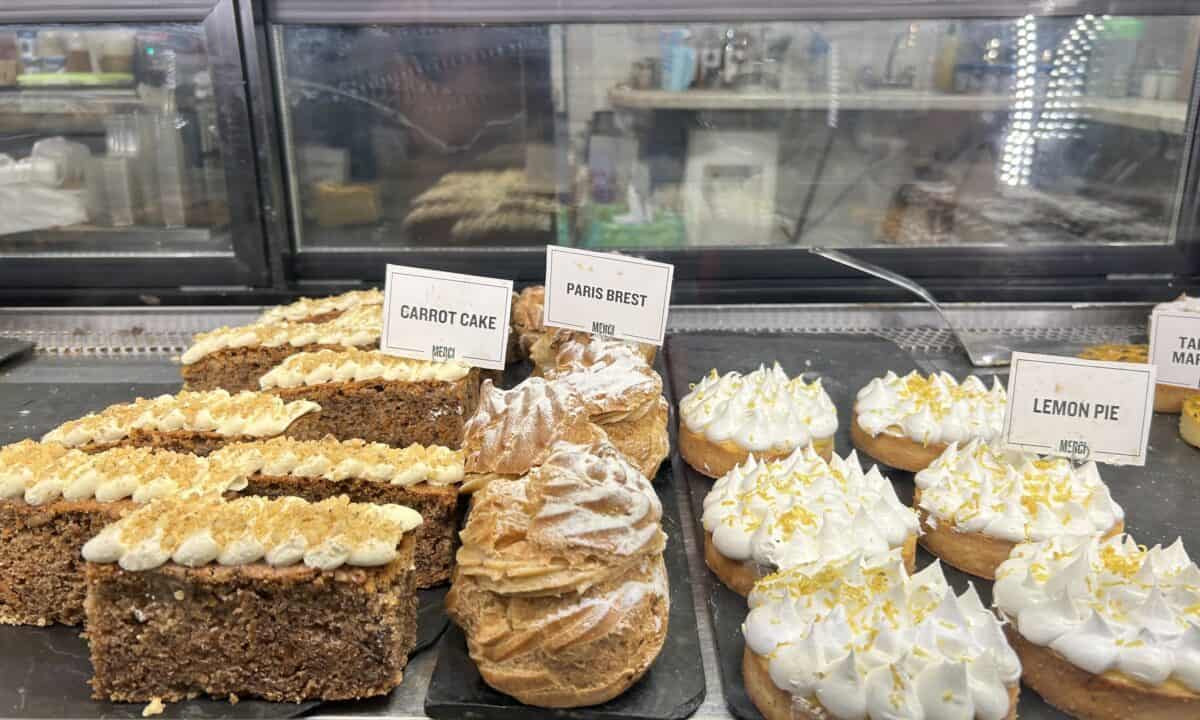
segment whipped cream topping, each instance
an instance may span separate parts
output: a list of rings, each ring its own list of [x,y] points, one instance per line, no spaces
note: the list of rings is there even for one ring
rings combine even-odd
[[[42,442],[52,442],[74,447],[95,443],[115,443],[137,430],[156,432],[209,432],[228,437],[238,436],[267,437],[281,434],[298,418],[321,409],[313,402],[302,400],[287,402],[273,395],[249,391],[232,394],[223,389],[203,392],[183,391],[174,395],[163,395],[150,399],[139,398],[130,403],[118,404],[61,425],[45,435]]]
[[[905,571],[899,550],[869,556],[856,553],[832,563],[798,566],[767,577],[758,582],[748,598],[751,610],[742,627],[749,650],[768,661],[769,674],[776,686],[792,695],[794,702],[814,709],[817,703],[834,718],[901,718],[1002,720],[1010,709],[1009,687],[1019,682],[1020,660],[1008,645],[998,619],[983,606],[972,584],[960,597],[948,586],[938,561],[909,577]]]
[[[837,415],[833,404],[818,380],[807,384],[800,376],[790,380],[779,364],[775,363],[770,369],[763,366],[745,376],[737,371],[719,375],[715,369],[692,388],[691,392],[680,401],[681,416],[688,429],[714,442],[731,441],[750,451],[788,451],[805,446],[813,441],[832,437],[837,428]]]
[[[920,507],[932,516],[934,520],[952,523],[959,531],[980,533],[1011,542],[1042,540],[1061,534],[1104,534],[1124,518],[1124,511],[1112,498],[1093,461],[1077,469],[1065,458],[1040,457],[1033,454],[1008,451],[976,439],[964,446],[951,443],[939,458],[915,476],[915,483],[921,492]]]
[[[995,605],[1013,621],[1020,634],[1034,644],[1053,649],[1076,666],[1094,675],[1114,670],[1156,687],[1171,678],[1200,693],[1200,569],[1189,557],[1180,539],[1167,547],[1143,548],[1126,534],[1104,540],[1097,536],[1058,536],[1042,542],[1018,545],[998,569],[994,590]]]
[[[1179,297],[1172,301],[1161,303],[1155,306],[1156,310],[1161,309],[1165,310],[1200,313],[1200,297],[1191,297],[1182,293]]]
[[[454,361],[443,362],[412,359],[389,355],[377,350],[367,350],[348,348],[343,350],[325,350],[294,354],[262,376],[259,382],[261,389],[286,388],[321,385],[328,383],[343,383],[382,379],[391,382],[418,382],[423,381],[454,382],[468,375],[470,366]]]
[[[382,329],[382,305],[362,305],[348,310],[330,321],[317,323],[283,321],[231,327],[227,326],[196,335],[191,346],[183,354],[180,359],[183,365],[193,364],[214,353],[224,350],[251,347],[265,347],[270,348],[283,346],[300,347],[318,345],[357,347],[378,344]]]
[[[356,307],[373,305],[382,306],[384,300],[382,291],[375,289],[350,291],[338,295],[321,298],[311,298],[303,297],[289,304],[269,308],[262,313],[258,319],[259,323],[274,323],[282,321],[298,322],[345,311]]]
[[[229,468],[219,467],[197,456],[147,448],[115,448],[101,453],[89,454],[57,444],[45,444],[27,440],[0,449],[0,500],[21,500],[30,505],[44,505],[61,500],[73,502],[92,500],[105,504],[129,499],[137,503],[145,503],[168,496],[192,497],[203,495],[217,495],[243,489],[247,484],[245,476]]]
[[[321,570],[333,570],[343,565],[370,566],[384,565],[395,559],[402,536],[422,524],[420,513],[400,505],[353,504],[343,496],[314,503],[292,497],[272,499],[249,497],[228,501],[217,499],[190,501],[171,498],[148,504],[108,526],[84,545],[82,555],[90,563],[118,563],[124,570],[141,571],[157,568],[169,562],[193,568],[213,563],[234,566],[263,562],[275,568],[301,564]]]
[[[354,478],[407,487],[421,483],[443,486],[461,482],[464,476],[462,452],[439,446],[425,446],[414,444],[404,448],[396,448],[380,443],[368,443],[362,440],[340,441],[332,437],[311,441],[280,437],[263,441],[228,445],[211,454],[208,459],[216,466],[233,468],[238,474],[248,476],[258,473],[269,476],[288,476],[338,481]]]
[[[998,437],[1003,425],[1006,401],[1006,391],[996,378],[990,391],[977,376],[968,376],[961,384],[945,371],[924,376],[914,371],[903,377],[889,371],[883,378],[876,378],[858,392],[855,406],[856,422],[872,438],[882,433],[910,439],[925,445],[965,441],[977,438],[990,441]]]
[[[777,568],[839,558],[854,552],[876,553],[899,547],[919,530],[916,512],[901,504],[889,480],[874,466],[865,473],[855,452],[844,459],[835,455],[828,463],[810,447],[798,449],[786,458],[765,463],[752,456],[716,481],[703,503],[702,522],[718,551],[726,558]]]

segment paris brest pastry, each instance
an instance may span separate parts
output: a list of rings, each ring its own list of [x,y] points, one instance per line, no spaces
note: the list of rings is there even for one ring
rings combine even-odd
[[[588,409],[584,399],[567,385],[549,382],[542,378],[529,378],[510,390],[497,389],[490,380],[485,380],[481,388],[477,411],[464,425],[463,442],[465,477],[462,491],[471,494],[494,479],[520,477],[544,461],[555,443],[560,441],[587,444],[606,438],[604,431],[589,419]]]
[[[544,321],[545,287],[540,285],[525,288],[513,301],[511,313],[512,333],[515,337],[515,351],[518,358],[528,358],[535,364],[534,374],[540,374],[544,368],[554,366],[558,355],[565,345],[572,343],[588,344],[595,337],[590,333],[560,328],[546,327]],[[634,349],[645,358],[647,363],[653,364],[657,351],[654,345],[605,338],[606,341],[626,345]]]
[[[1009,621],[1005,630],[1024,667],[1023,681],[1050,704],[1075,717],[1090,720],[1162,720],[1200,717],[1200,569],[1188,556],[1180,539],[1167,547],[1144,548],[1126,534],[1112,537],[1059,535],[1043,542],[1018,545],[998,570],[993,592],[995,605]]]
[[[746,646],[743,657],[743,677],[749,696],[767,720],[856,720],[860,718],[894,718],[1006,720],[1015,719],[1021,664],[1005,638],[999,621],[982,603],[973,586],[957,597],[937,562],[909,577],[899,549],[868,556],[856,552],[831,563],[815,563],[784,570],[758,581],[749,597],[750,612],[743,625]]]
[[[1086,348],[1078,354],[1081,359],[1145,364],[1149,362],[1149,344],[1103,344]],[[1190,397],[1200,397],[1200,390],[1156,382],[1154,404],[1154,411],[1166,413],[1180,413],[1185,400]]]
[[[995,379],[990,391],[977,376],[969,376],[961,383],[947,373],[941,372],[923,376],[914,371],[902,377],[890,371],[883,377],[874,379],[857,393],[851,435],[855,446],[870,456],[894,468],[916,472],[922,470],[942,453],[951,442],[961,443],[976,439],[991,441],[999,436],[1005,418],[1006,389]]]
[[[865,473],[854,452],[845,459],[835,455],[827,462],[807,446],[780,460],[760,461],[753,456],[718,479],[704,500],[702,522],[705,529],[705,556],[707,564],[729,588],[745,596],[761,577],[779,569],[820,561],[831,561],[859,551],[871,554],[901,547],[905,566],[911,571],[914,562],[918,525],[916,513],[899,501],[890,481],[874,467]]]
[[[529,286],[522,290],[513,301],[511,311],[511,332],[516,338],[516,350],[519,357],[528,358],[533,345],[545,331],[544,316],[545,286]]]
[[[653,364],[658,350],[654,345],[622,340],[580,331],[558,328],[546,328],[529,349],[529,357],[534,366],[533,375],[543,375],[547,369],[557,366],[563,359],[564,355],[580,355],[580,346],[586,347],[596,341],[604,345],[615,345],[627,347],[640,356],[649,365]]]
[[[601,703],[620,695],[645,673],[664,645],[670,600],[662,553],[666,541],[660,525],[662,508],[651,484],[609,442],[602,440],[589,445],[555,444],[545,460],[519,479],[494,479],[473,496],[473,508],[463,532],[451,589],[446,598],[447,613],[464,630],[471,656],[486,683],[524,703],[540,707],[576,707]]]
[[[643,475],[653,479],[669,451],[667,423],[669,409],[663,394],[662,379],[639,353],[625,344],[591,337],[587,343],[570,343],[560,352],[554,366],[546,369],[543,376],[550,381],[570,387],[584,399],[590,420],[605,430],[611,442],[636,465]]]
[[[760,460],[780,459],[811,443],[821,457],[829,458],[833,452],[833,436],[837,427],[837,415],[833,404],[818,380],[808,383],[801,377],[790,378],[777,362],[770,368],[762,366],[746,375],[734,371],[721,375],[713,369],[680,402],[679,449],[684,460],[699,472],[717,479],[753,454]]]
[[[1069,460],[1010,451],[976,440],[964,445],[952,443],[941,456],[915,476],[914,506],[922,517],[921,545],[946,563],[973,575],[991,579],[1017,543],[1045,540],[1060,534],[1117,534],[1123,531],[1124,511],[1112,498],[1093,461],[1075,469]]]

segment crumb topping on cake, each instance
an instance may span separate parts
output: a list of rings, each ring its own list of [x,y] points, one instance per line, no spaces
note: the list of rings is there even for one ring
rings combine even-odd
[[[108,503],[129,499],[141,504],[160,498],[175,496],[190,497],[221,494],[242,489],[247,485],[245,475],[231,468],[219,467],[205,459],[193,455],[146,448],[114,448],[97,454],[89,454],[60,445],[26,440],[0,449],[0,499],[22,499],[30,505],[45,505],[62,499],[73,502],[87,500]]]
[[[1103,344],[1088,347],[1079,353],[1080,359],[1137,363],[1149,363],[1148,356],[1149,346],[1145,344]]]
[[[184,365],[193,364],[207,356],[223,350],[250,347],[264,347],[325,345],[357,347],[378,343],[382,329],[382,305],[361,305],[347,310],[335,318],[326,322],[316,323],[281,321],[231,327],[227,326],[196,335],[191,346],[180,358]]]
[[[1020,634],[1033,643],[1053,649],[1079,668],[1096,675],[1113,669],[1155,687],[1172,677],[1192,690],[1200,692],[1200,569],[1189,557],[1180,538],[1167,547],[1144,548],[1126,534],[1102,540],[1099,536],[1061,535],[1042,542],[1018,545],[997,571],[994,595],[996,606],[1013,621]]]
[[[372,305],[381,306],[384,300],[382,291],[374,289],[345,292],[341,294],[322,298],[313,298],[303,297],[292,303],[269,308],[259,316],[259,323],[274,323],[282,321],[302,321],[332,313],[340,313],[353,308]]]
[[[74,447],[95,443],[110,443],[119,441],[135,430],[166,432],[178,431],[209,432],[228,437],[238,436],[267,437],[282,434],[296,419],[321,409],[316,403],[304,400],[288,402],[270,394],[247,391],[232,394],[224,390],[199,392],[183,391],[173,395],[162,395],[151,399],[139,398],[130,403],[112,405],[98,413],[89,414],[79,419],[66,422],[45,435],[42,440]]]
[[[208,459],[215,465],[229,467],[244,475],[259,473],[270,476],[287,476],[326,479],[336,481],[355,478],[402,486],[410,486],[422,483],[442,486],[460,483],[464,477],[463,452],[443,447],[414,444],[404,448],[396,448],[380,443],[369,443],[358,439],[342,441],[329,437],[319,440],[307,441],[277,436],[269,440],[228,445],[214,452]]]
[[[680,402],[681,417],[689,430],[703,435],[712,442],[733,441],[740,447],[753,451],[788,450],[806,446],[813,441],[832,437],[837,428],[837,412],[819,379],[807,384],[802,377],[789,378],[777,361],[770,369],[763,366],[745,376],[736,371],[721,375],[713,368]]]
[[[583,399],[567,385],[549,382],[542,378],[532,377],[507,391],[494,387],[490,380],[483,382],[477,412],[465,423],[463,444],[467,472],[477,473],[522,474],[540,463],[548,456],[552,445],[561,440],[584,443],[603,435],[603,431],[591,423]]]
[[[855,405],[856,419],[861,429],[873,437],[881,433],[908,438],[924,445],[982,439],[989,442],[999,436],[1003,423],[1007,398],[1005,389],[996,378],[990,390],[974,375],[967,377],[961,384],[950,374],[943,372],[923,376],[914,371],[903,377],[889,371],[883,378],[876,378],[858,392]]]
[[[980,533],[1012,542],[1039,540],[1062,534],[1104,534],[1124,518],[1124,511],[1112,498],[1093,461],[1075,469],[1069,460],[1010,451],[975,439],[964,447],[953,443],[933,463],[914,477],[921,492],[920,507],[939,521],[950,522],[959,531]]]
[[[835,455],[827,463],[809,445],[778,461],[763,462],[752,456],[716,481],[704,500],[702,521],[720,555],[737,561],[752,561],[774,569],[841,557],[856,551],[875,553],[898,547],[919,532],[916,513],[900,502],[889,480],[874,466],[865,473],[854,451],[845,460]]]
[[[905,571],[899,549],[871,556],[856,553],[831,563],[814,563],[782,571],[758,581],[748,599],[751,610],[743,626],[748,649],[767,660],[771,681],[798,701],[817,701],[834,717],[901,717],[1002,719],[1008,715],[1010,703],[1008,687],[1019,682],[1021,662],[1007,643],[997,618],[983,606],[973,584],[959,597],[947,583],[938,561],[910,577]]]
[[[378,350],[347,349],[343,350],[326,350],[294,354],[262,376],[260,382],[261,389],[289,388],[380,379],[391,382],[415,382],[424,381],[455,382],[470,373],[470,366],[454,361],[443,362],[412,359],[386,354]]]
[[[118,563],[124,570],[139,571],[156,568],[168,562],[195,568],[215,562],[228,567],[263,562],[276,568],[299,564],[328,571],[344,565],[379,566],[395,560],[402,536],[422,524],[418,512],[400,505],[355,504],[343,496],[314,503],[291,497],[272,499],[249,497],[226,501],[216,498],[188,501],[170,498],[148,504],[108,526],[82,548],[84,560],[96,563]]]

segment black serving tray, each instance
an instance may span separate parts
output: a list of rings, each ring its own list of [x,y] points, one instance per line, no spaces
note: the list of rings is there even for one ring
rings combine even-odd
[[[701,333],[669,337],[666,349],[670,396],[674,405],[689,391],[689,384],[698,381],[709,369],[750,371],[760,363],[778,360],[789,373],[805,372],[818,374],[839,411],[839,427],[835,440],[836,452],[845,456],[853,447],[848,433],[856,390],[890,370],[902,374],[917,368],[912,358],[894,343],[875,336],[794,334]],[[1168,543],[1180,536],[1194,547],[1200,535],[1200,506],[1195,502],[1194,475],[1200,464],[1200,451],[1184,443],[1178,433],[1178,416],[1158,414],[1152,423],[1148,464],[1145,468],[1105,466],[1100,470],[1115,499],[1125,509],[1127,530],[1142,544]],[[762,720],[746,692],[740,667],[744,646],[741,625],[748,610],[744,599],[726,587],[709,571],[700,579],[712,618],[715,649],[727,705],[733,714],[746,720]],[[697,543],[703,542],[702,503],[713,482],[675,457],[690,491]],[[1069,717],[1045,703],[1034,691],[1023,687],[1017,713],[1026,720],[1049,720]],[[943,565],[947,581],[960,593],[974,582],[985,605],[991,604],[992,583]],[[913,474],[880,465],[902,501],[911,505],[914,485]],[[951,363],[950,371],[960,378],[972,372],[970,365],[960,359]],[[936,559],[922,548],[918,549],[917,568],[923,568]],[[876,462],[860,452],[863,463]],[[1007,375],[997,374],[1003,383]]]
[[[624,693],[607,703],[583,708],[553,710],[527,706],[485,684],[469,655],[462,630],[452,625],[438,645],[438,657],[425,701],[425,713],[434,718],[457,719],[467,717],[485,720],[541,720],[549,717],[584,720],[681,720],[693,714],[703,700],[706,690],[687,561],[680,520],[676,485],[669,462],[664,464],[654,483],[663,504],[662,526],[668,537],[664,555],[670,586],[670,608],[668,634],[662,651],[645,676]]]

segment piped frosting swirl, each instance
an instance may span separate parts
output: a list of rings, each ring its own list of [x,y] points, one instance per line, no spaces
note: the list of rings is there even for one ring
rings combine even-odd
[[[331,437],[309,441],[278,437],[264,441],[230,444],[212,453],[208,458],[214,465],[232,468],[242,475],[288,476],[338,481],[354,478],[401,486],[410,486],[422,483],[443,486],[461,482],[464,475],[462,452],[439,446],[425,446],[414,444],[404,448],[396,448],[380,443],[369,443],[359,439],[341,441]]]
[[[455,361],[443,362],[412,359],[386,354],[378,350],[348,349],[295,353],[266,373],[258,381],[263,390],[320,385],[330,383],[343,383],[382,380],[390,382],[419,382],[423,381],[454,382],[468,375],[471,367]]]
[[[1123,510],[1112,498],[1093,461],[1077,469],[1065,458],[1041,457],[1027,453],[1011,452],[975,439],[964,447],[953,443],[932,463],[914,477],[921,492],[920,506],[938,522],[949,522],[959,531],[980,533],[1011,542],[1042,540],[1061,534],[1103,534],[1125,518]]]
[[[374,289],[345,292],[337,295],[320,298],[311,298],[303,297],[289,304],[268,308],[259,316],[258,323],[275,323],[283,321],[294,322],[306,322],[314,318],[343,313],[348,310],[362,306],[382,306],[384,300],[382,291]]]
[[[890,481],[874,466],[865,473],[855,452],[844,459],[835,455],[828,463],[809,447],[796,450],[784,459],[764,463],[753,456],[716,481],[704,500],[702,521],[717,550],[728,559],[753,562],[769,568],[784,568],[821,560],[832,560],[856,552],[876,553],[900,546],[919,531],[916,513],[899,502]]]
[[[274,395],[249,391],[233,393],[221,389],[201,392],[183,391],[173,395],[162,395],[151,399],[139,398],[130,403],[112,405],[105,409],[65,423],[46,434],[42,440],[75,447],[96,443],[116,443],[135,431],[169,432],[180,431],[212,433],[226,437],[245,436],[262,438],[282,434],[293,422],[303,416],[321,410],[318,404],[304,400],[285,402]]]
[[[904,437],[925,445],[966,441],[977,438],[990,441],[998,437],[1003,425],[1006,401],[1006,391],[996,378],[990,391],[977,376],[969,376],[961,383],[948,373],[938,372],[925,377],[914,371],[903,377],[889,371],[884,377],[874,379],[857,393],[855,412],[858,426],[872,437],[882,434]]]
[[[749,597],[750,612],[743,626],[748,650],[767,660],[771,680],[801,705],[813,710],[817,703],[834,718],[901,718],[1002,720],[1010,710],[1009,688],[1019,681],[1021,662],[1007,643],[996,616],[984,608],[973,586],[959,597],[947,583],[938,562],[908,577],[898,550],[867,557],[857,553],[832,563],[799,566],[759,580]]]
[[[397,557],[401,536],[422,524],[421,516],[412,509],[397,505],[353,504],[344,496],[313,503],[294,497],[271,499],[248,497],[230,501],[215,499],[188,501],[172,498],[146,505],[105,528],[83,546],[83,559],[95,563],[117,563],[127,571],[145,571],[171,562],[188,567],[198,567],[214,563],[236,566],[262,562],[275,568],[301,564],[321,570],[333,570],[343,565],[366,566],[386,565]]]
[[[129,499],[140,504],[166,497],[218,496],[245,488],[247,483],[244,474],[193,455],[154,449],[118,447],[100,453],[90,454],[60,445],[26,440],[0,449],[0,500],[21,500],[30,505],[39,506],[62,500],[73,502],[92,500],[102,503],[111,503]]]
[[[193,364],[214,353],[225,350],[252,347],[273,347],[288,346],[297,348],[316,345],[362,347],[378,343],[382,329],[382,305],[362,305],[347,310],[331,320],[317,323],[279,321],[231,327],[227,326],[195,335],[191,346],[184,352],[180,359],[183,365]]]
[[[1114,670],[1155,687],[1173,677],[1192,691],[1200,692],[1200,569],[1189,557],[1180,539],[1164,549],[1161,545],[1147,550],[1126,534],[1106,539],[1094,536],[1058,536],[1042,542],[1018,545],[998,569],[994,591],[995,605],[1012,620],[1020,634],[1032,643],[1051,648],[1079,668],[1095,675]]]
[[[770,369],[763,366],[746,375],[734,371],[720,376],[714,368],[680,402],[681,419],[688,429],[714,442],[731,441],[750,451],[789,451],[832,436],[837,428],[837,415],[833,404],[818,380],[807,384],[802,377],[790,378],[776,362]]]

